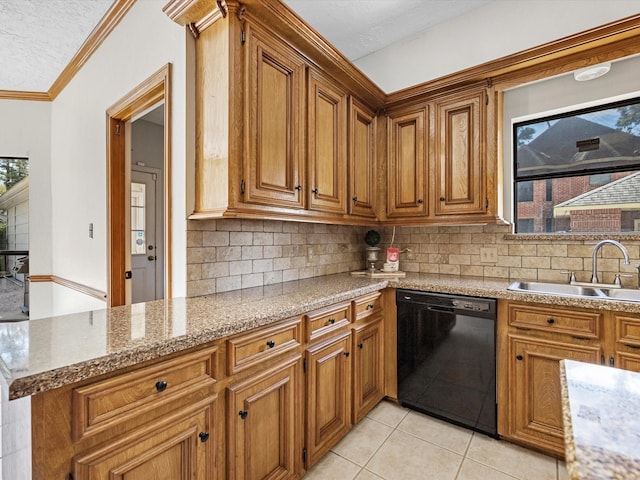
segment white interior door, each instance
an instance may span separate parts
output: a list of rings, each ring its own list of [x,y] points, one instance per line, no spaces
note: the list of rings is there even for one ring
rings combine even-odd
[[[157,242],[162,240],[162,235],[158,233],[157,216],[158,207],[157,202],[159,185],[158,184],[158,174],[145,171],[132,170],[131,175],[131,265],[132,277],[131,281],[132,293],[132,303],[137,303],[155,300],[162,297],[162,288],[159,294],[157,286],[162,284],[162,272],[159,266],[162,261]]]

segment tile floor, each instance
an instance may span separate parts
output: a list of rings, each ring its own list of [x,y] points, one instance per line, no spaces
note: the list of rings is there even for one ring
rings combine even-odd
[[[340,442],[317,464],[305,474],[304,480],[429,480],[568,480],[568,476],[563,462],[547,456],[465,429],[401,407],[391,402],[384,401],[376,407]]]

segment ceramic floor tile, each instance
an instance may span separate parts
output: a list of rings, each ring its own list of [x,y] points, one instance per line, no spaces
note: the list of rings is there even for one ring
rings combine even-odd
[[[353,480],[360,471],[362,469],[353,463],[339,456],[332,452],[328,452],[319,462],[310,469],[304,477],[305,480]]]
[[[399,430],[440,446],[459,454],[464,455],[471,440],[473,431],[431,417],[417,412],[411,411],[402,421],[397,428]]]
[[[366,469],[388,480],[409,480],[413,479],[420,480],[428,478],[424,475],[428,472],[430,478],[441,480],[454,480],[463,458],[464,457],[413,436],[396,430],[391,435],[366,466]]]
[[[364,469],[356,476],[355,480],[384,480],[380,477],[365,469]]]
[[[513,480],[516,478],[507,474],[481,464],[467,458],[466,457],[456,479],[457,480]]]
[[[367,417],[385,424],[394,428],[402,421],[404,417],[408,414],[409,410],[394,403],[389,401],[381,401],[367,416]]]
[[[556,480],[557,474],[556,460],[545,455],[522,448],[504,441],[499,441],[482,434],[474,433],[466,457],[522,480]]]
[[[348,435],[332,448],[333,452],[363,467],[371,458],[391,433],[393,429],[386,425],[368,418],[364,418],[350,431]]]

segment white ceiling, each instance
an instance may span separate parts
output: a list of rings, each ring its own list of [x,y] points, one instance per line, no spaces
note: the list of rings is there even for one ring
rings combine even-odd
[[[46,92],[64,69],[111,5],[114,0],[0,0],[0,90],[8,90]]]
[[[47,92],[112,4],[114,0],[0,0],[0,90]],[[282,0],[351,60],[356,60],[396,42],[413,36],[455,16],[461,15],[493,0]],[[166,1],[152,0],[158,2],[158,9],[165,5]]]

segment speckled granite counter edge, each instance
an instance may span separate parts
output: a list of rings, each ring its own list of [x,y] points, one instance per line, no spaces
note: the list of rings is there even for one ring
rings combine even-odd
[[[573,431],[571,416],[571,410],[569,398],[568,385],[564,359],[560,363],[561,396],[565,446],[565,461],[570,480],[579,480],[579,476],[575,442]]]
[[[369,285],[352,288],[303,303],[297,303],[270,311],[262,315],[243,318],[239,315],[236,323],[219,328],[205,329],[201,331],[151,345],[147,344],[139,347],[111,353],[104,356],[24,377],[14,378],[4,365],[0,365],[1,372],[9,385],[9,399],[11,400],[43,392],[119,370],[161,357],[202,345],[295,316],[340,302],[353,299],[363,295],[384,289],[387,285],[386,281],[373,282]]]

